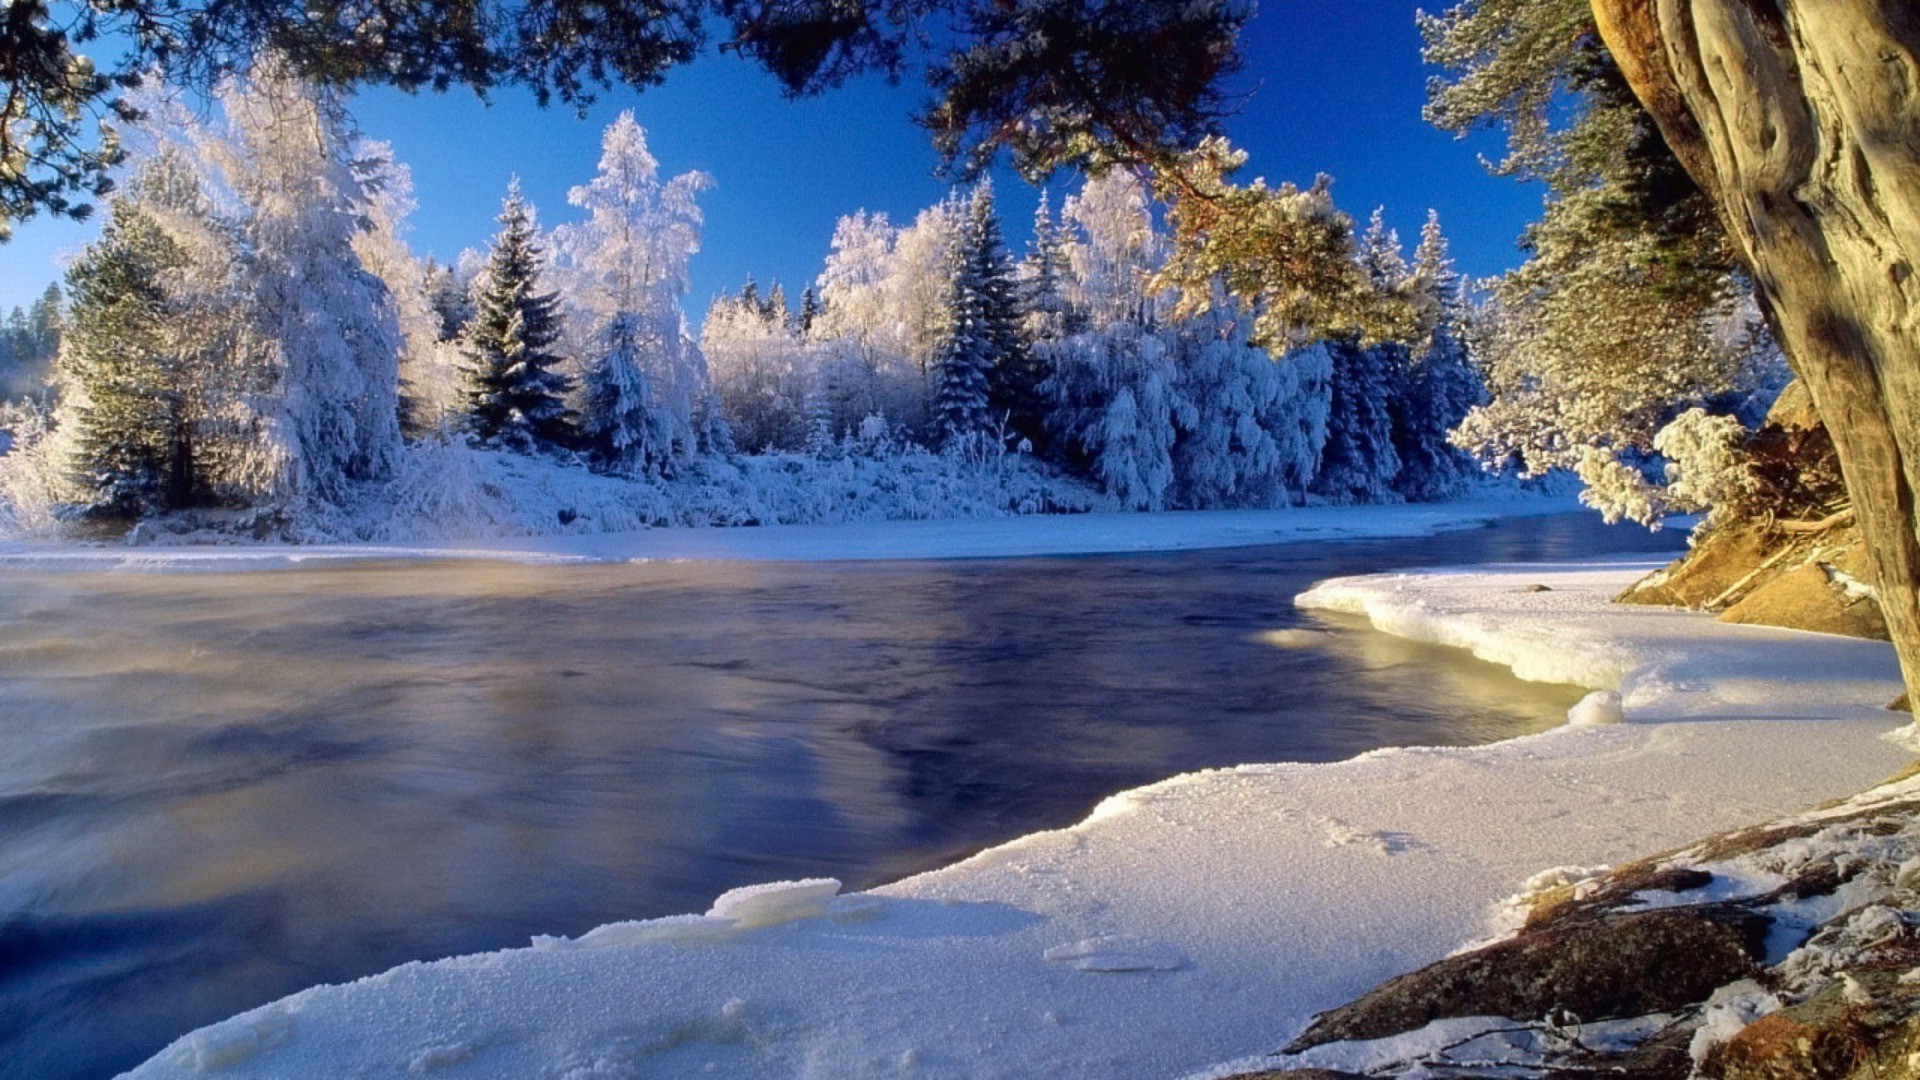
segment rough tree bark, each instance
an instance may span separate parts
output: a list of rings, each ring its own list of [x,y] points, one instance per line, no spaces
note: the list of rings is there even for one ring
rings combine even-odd
[[[1910,693],[1920,689],[1920,520],[1915,520],[1920,477],[1920,195],[1920,0],[1591,0],[1602,38],[1677,156],[1717,204],[1793,367],[1830,430],[1875,570],[1880,599]]]

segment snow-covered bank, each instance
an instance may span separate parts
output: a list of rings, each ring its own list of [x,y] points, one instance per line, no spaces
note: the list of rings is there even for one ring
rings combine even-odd
[[[1898,723],[1876,707],[1896,691],[1890,650],[1871,643],[1809,663],[1804,650],[1826,640],[1635,607],[1610,620],[1603,600],[1646,567],[1642,563],[1365,578],[1329,587],[1369,591],[1374,616],[1417,611],[1431,634],[1467,635],[1514,658],[1580,649],[1618,662],[1565,661],[1559,670],[1634,681],[1629,717],[1725,714],[1764,695],[1776,703],[1763,720],[1727,719],[1570,728],[1483,748],[1381,751],[1339,764],[1251,766],[1179,777],[1109,799],[1082,825],[1016,840],[958,865],[851,898],[827,900],[820,884],[727,899],[706,916],[608,927],[575,941],[404,967],[348,985],[313,989],[185,1037],[132,1075],[294,1078],[375,1075],[470,1077],[763,1076],[1067,1077],[1170,1076],[1279,1046],[1314,1013],[1484,934],[1491,908],[1544,866],[1607,863],[1855,791],[1906,764],[1910,754],[1882,737]],[[1568,617],[1584,620],[1581,635],[1546,634]],[[1653,691],[1652,670],[1665,671],[1669,694]],[[1728,682],[1713,679],[1712,664],[1732,665]]]
[[[1148,513],[1106,513],[715,528],[686,527],[466,541],[374,544],[248,544],[193,546],[90,545],[28,541],[0,541],[0,567],[58,570],[219,570],[267,569],[347,559],[480,558],[533,563],[622,562],[669,559],[795,561],[1008,557],[1189,550],[1322,540],[1412,537],[1483,525],[1504,517],[1539,516],[1574,511],[1570,498],[1515,496],[1501,499],[1426,504]]]
[[[1653,720],[1723,717],[1747,719],[1805,719],[1849,716],[1890,702],[1902,689],[1891,647],[1860,639],[1757,626],[1706,624],[1696,612],[1609,603],[1626,585],[1663,565],[1660,561],[1632,558],[1557,564],[1549,571],[1531,567],[1486,567],[1459,571],[1369,575],[1325,582],[1296,599],[1299,607],[1365,616],[1376,628],[1407,638],[1466,649],[1527,679],[1618,691],[1628,719]]]

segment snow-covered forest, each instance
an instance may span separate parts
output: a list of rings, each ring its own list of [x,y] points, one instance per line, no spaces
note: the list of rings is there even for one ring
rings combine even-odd
[[[666,524],[761,524],[1126,509],[1143,511],[1450,499],[1493,474],[1578,470],[1597,506],[1645,519],[1710,503],[1740,437],[1780,385],[1778,352],[1736,297],[1651,334],[1698,360],[1682,385],[1659,363],[1597,372],[1557,338],[1572,333],[1524,272],[1478,286],[1455,272],[1438,217],[1430,214],[1410,255],[1380,211],[1363,231],[1331,210],[1362,285],[1413,313],[1393,338],[1275,336],[1222,286],[1200,305],[1165,282],[1170,237],[1148,186],[1124,167],[1087,178],[1056,204],[1044,194],[1023,251],[1008,244],[990,181],[958,188],[905,224],[861,210],[839,220],[818,277],[794,298],[777,282],[713,298],[697,328],[688,315],[689,265],[700,249],[706,174],[666,175],[630,112],[604,131],[601,160],[550,229],[516,186],[505,193],[494,237],[447,265],[413,254],[405,237],[413,200],[407,166],[357,128],[340,99],[267,66],[223,88],[205,117],[154,99],[98,239],[72,262],[64,287],[7,325],[8,452],[0,460],[0,520],[15,534],[210,539],[364,540],[633,529]],[[1682,470],[1682,482],[1656,487],[1662,464]]]

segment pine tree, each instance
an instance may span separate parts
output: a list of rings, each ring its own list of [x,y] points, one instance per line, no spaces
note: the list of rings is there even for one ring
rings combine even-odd
[[[337,504],[348,500],[351,481],[377,480],[389,475],[401,452],[397,365],[402,345],[394,299],[354,246],[366,228],[373,194],[368,187],[367,156],[339,99],[331,92],[297,80],[283,62],[273,61],[247,82],[223,88],[221,96],[230,134],[208,150],[220,160],[243,209],[243,292],[250,348],[243,360],[262,386],[262,443],[253,453],[266,495],[295,504],[312,498]]]
[[[501,224],[475,295],[475,314],[464,339],[471,374],[469,427],[479,442],[521,452],[572,445],[577,440],[576,416],[563,402],[571,381],[555,369],[562,359],[550,349],[561,337],[557,294],[538,292],[544,261],[531,208],[514,180],[498,219]]]
[[[762,314],[770,321],[777,320],[783,324],[790,320],[791,315],[784,286],[776,280],[770,288],[762,308]]]
[[[71,324],[58,361],[67,394],[62,410],[74,427],[70,467],[89,514],[126,521],[187,504],[192,496],[193,468],[185,366],[169,338],[173,323],[164,277],[185,262],[184,255],[145,208],[125,196],[114,200],[100,236],[70,268],[67,278],[72,295]]]

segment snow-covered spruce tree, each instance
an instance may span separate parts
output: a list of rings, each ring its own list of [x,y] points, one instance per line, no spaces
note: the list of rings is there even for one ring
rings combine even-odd
[[[933,369],[934,391],[931,435],[935,444],[945,450],[965,452],[978,449],[993,429],[990,413],[990,379],[999,342],[990,314],[990,302],[974,261],[965,257],[965,246],[955,251],[955,267],[949,283],[949,329],[935,356]]]
[[[1302,350],[1277,360],[1251,341],[1253,318],[1224,297],[1205,313],[1172,325],[1177,347],[1177,391],[1185,405],[1173,414],[1178,433],[1173,456],[1175,505],[1192,508],[1284,505],[1304,494],[1314,477],[1326,439],[1331,365],[1324,347]]]
[[[988,415],[991,426],[1005,425],[1010,434],[1035,449],[1045,442],[1043,397],[1040,388],[1046,374],[1021,334],[1022,311],[1014,264],[1004,242],[989,181],[981,181],[968,200],[967,215],[960,238],[959,273],[977,293],[980,319],[977,331],[988,359]]]
[[[1455,270],[1436,211],[1429,213],[1415,257],[1410,284],[1420,311],[1423,334],[1412,344],[1408,363],[1389,402],[1395,445],[1401,467],[1393,486],[1404,497],[1417,501],[1442,499],[1457,493],[1476,470],[1473,460],[1450,442],[1449,435],[1482,400],[1483,390],[1467,347],[1463,323],[1468,309],[1464,282]]]
[[[637,472],[658,468],[672,458],[699,452],[693,412],[710,391],[705,359],[685,329],[681,303],[689,286],[688,262],[699,249],[702,216],[696,197],[713,183],[704,173],[689,172],[662,183],[658,162],[648,148],[645,133],[628,110],[605,130],[598,173],[593,180],[570,191],[569,202],[587,212],[588,220],[556,231],[559,266],[568,283],[569,315],[599,347],[586,367],[582,443],[594,460],[616,471]]]
[[[1030,245],[1017,270],[1022,339],[1031,347],[1043,343],[1057,343],[1077,329],[1070,320],[1065,292],[1065,280],[1070,271],[1067,249],[1068,238],[1065,229],[1054,222],[1048,193],[1043,190],[1036,209]]]
[[[1327,438],[1313,492],[1338,502],[1368,502],[1391,496],[1402,464],[1397,451],[1393,404],[1405,383],[1411,365],[1408,347],[1392,341],[1367,346],[1350,336],[1329,343],[1332,376]],[[1395,295],[1406,291],[1409,274],[1396,233],[1385,225],[1383,210],[1376,210],[1356,255],[1363,274],[1376,294]]]
[[[577,443],[576,415],[564,404],[570,381],[556,369],[562,358],[550,350],[561,336],[558,294],[539,292],[545,260],[533,214],[514,180],[498,217],[502,227],[494,238],[488,260],[475,289],[475,314],[462,340],[469,371],[468,432],[482,444],[527,453],[537,449],[564,448]]]
[[[241,208],[243,298],[246,323],[235,361],[248,367],[260,392],[261,441],[252,464],[266,496],[294,509],[312,500],[343,505],[354,483],[389,476],[400,452],[397,363],[402,343],[392,296],[355,250],[370,204],[364,157],[343,106],[332,93],[296,80],[279,61],[268,60],[249,81],[225,86],[218,96],[227,120],[225,133],[208,144]]]
[[[70,323],[58,361],[63,398],[56,422],[68,427],[71,478],[79,507],[89,516],[128,521],[190,504],[195,492],[193,423],[189,363],[180,354],[180,338],[166,277],[186,261],[183,252],[140,199],[139,178],[109,204],[109,214],[98,239],[83,251],[66,274],[71,300]]]

